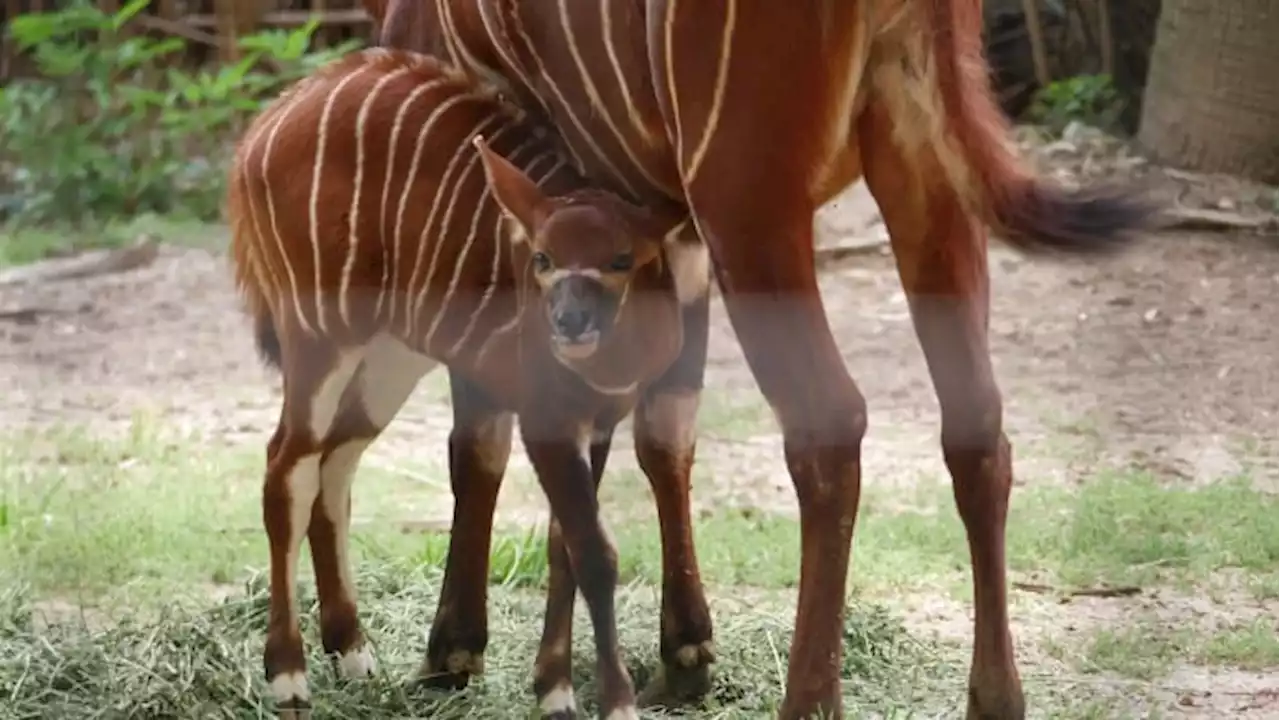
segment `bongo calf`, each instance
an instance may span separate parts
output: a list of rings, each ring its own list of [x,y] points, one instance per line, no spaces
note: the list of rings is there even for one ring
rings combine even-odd
[[[455,506],[450,567],[485,576],[496,493],[510,453],[513,414],[568,553],[570,567],[589,609],[596,639],[601,717],[636,718],[632,683],[620,657],[615,618],[616,553],[599,515],[588,449],[593,433],[608,432],[632,409],[640,392],[665,372],[682,347],[680,275],[664,259],[663,242],[680,222],[590,187],[557,150],[555,136],[543,133],[497,95],[427,55],[366,49],[337,62],[294,85],[254,121],[237,150],[228,199],[236,280],[255,323],[258,349],[283,375],[284,401],[278,426],[268,445],[262,510],[270,548],[270,614],[264,656],[266,676],[282,714],[300,714],[310,703],[296,601],[297,557],[304,535],[310,543],[318,593],[323,646],[346,676],[366,676],[374,667],[358,621],[348,549],[351,480],[363,452],[397,414],[419,379],[441,362],[449,368],[455,421],[448,447]],[[449,585],[477,586],[447,577],[432,637],[449,636],[461,650],[424,663],[426,671],[465,676],[478,671],[487,638],[484,587],[451,594]],[[536,688],[546,714],[574,713],[572,688]]]

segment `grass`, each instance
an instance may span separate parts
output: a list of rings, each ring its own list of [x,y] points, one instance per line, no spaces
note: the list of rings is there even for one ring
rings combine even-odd
[[[99,631],[68,623],[30,631],[31,600],[11,591],[0,611],[0,687],[10,690],[9,717],[84,717],[88,715],[211,718],[260,718],[269,711],[256,684],[260,666],[259,643],[265,630],[267,594],[256,577],[240,595],[200,609],[196,601],[177,603],[142,620],[136,614]],[[498,585],[491,596],[491,637],[484,677],[464,694],[448,695],[419,690],[404,682],[418,662],[440,585],[438,568],[379,565],[357,578],[364,594],[365,621],[382,671],[372,682],[344,685],[334,681],[316,647],[310,647],[318,713],[325,717],[364,717],[374,707],[380,716],[509,718],[527,716],[530,664],[536,645],[538,627],[527,619],[541,612],[540,594]],[[713,696],[704,704],[705,717],[759,717],[775,710],[790,622],[779,599],[758,599],[753,603],[731,602],[717,606],[722,664]],[[937,690],[941,661],[881,608],[854,606],[849,613],[844,633],[848,649],[844,669],[851,708],[897,708]],[[637,683],[652,677],[656,646],[656,598],[651,590],[628,588],[619,594],[620,632]],[[587,707],[593,696],[589,634],[578,632],[575,647],[576,684]],[[314,638],[313,606],[303,631]]]
[[[0,267],[26,264],[46,258],[87,250],[117,247],[132,243],[140,234],[148,233],[156,235],[168,244],[190,247],[219,248],[226,244],[228,236],[226,226],[144,214],[126,221],[110,221],[91,230],[66,228],[0,226]]]
[[[0,718],[73,717],[261,717],[260,653],[265,595],[260,574],[267,557],[259,516],[261,448],[229,448],[166,432],[141,419],[123,437],[102,437],[74,427],[0,438],[0,633],[0,700]],[[448,535],[399,531],[396,521],[448,509],[444,457],[412,468],[430,481],[408,486],[402,474],[366,467],[356,487],[355,515],[362,520],[354,535],[362,609],[386,672],[372,683],[343,689],[317,671],[318,701],[325,717],[385,716],[519,717],[528,711],[529,670],[539,628],[546,554],[541,531],[503,532],[495,541],[491,566],[491,642],[484,681],[462,695],[426,696],[399,683],[418,660],[436,601]],[[1236,478],[1199,488],[1168,487],[1145,475],[1104,476],[1073,490],[1032,486],[1015,492],[1008,539],[1012,577],[1066,588],[1134,584],[1177,592],[1214,585],[1225,577],[1247,588],[1276,588],[1277,499]],[[962,695],[968,647],[908,625],[904,599],[947,595],[969,607],[968,550],[948,490],[921,490],[908,502],[868,486],[855,540],[845,664],[848,715],[953,712]],[[721,510],[700,518],[696,529],[700,563],[711,594],[720,654],[714,696],[696,718],[765,717],[781,696],[799,560],[797,521],[751,511]],[[1083,678],[1095,673],[1139,683],[1160,677],[1180,662],[1254,669],[1275,668],[1277,651],[1273,616],[1207,629],[1162,625],[1151,617],[1120,615],[1122,622],[1062,651],[1060,659]],[[646,481],[622,469],[603,486],[605,507],[630,509],[628,522],[615,525],[621,565],[620,631],[639,684],[653,671],[661,563]],[[1072,691],[1070,679],[1025,671],[1028,694],[1057,717],[1104,717],[1120,706]],[[579,618],[579,696],[592,698],[589,631]],[[531,477],[514,469],[504,491],[530,492]],[[1053,601],[1015,593],[1016,604]]]
[[[1154,680],[1166,674],[1178,663],[1190,663],[1207,666],[1229,667],[1255,671],[1275,667],[1280,648],[1277,638],[1277,625],[1274,617],[1260,617],[1249,621],[1216,628],[1203,628],[1181,622],[1162,622],[1151,618],[1140,620],[1125,628],[1100,630],[1086,645],[1082,665],[1093,672],[1102,671],[1140,680]]]

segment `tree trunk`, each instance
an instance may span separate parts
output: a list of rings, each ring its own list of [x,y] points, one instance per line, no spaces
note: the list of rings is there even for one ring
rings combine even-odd
[[[1222,172],[1270,182],[1276,181],[1278,144],[1277,79],[1277,0],[1164,0],[1150,65],[1138,142],[1161,163],[1204,172]]]

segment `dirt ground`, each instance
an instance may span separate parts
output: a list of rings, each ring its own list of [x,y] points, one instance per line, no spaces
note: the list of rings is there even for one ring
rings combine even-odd
[[[1016,449],[1018,483],[1073,482],[1106,468],[1144,468],[1169,481],[1203,482],[1248,471],[1262,488],[1275,491],[1277,446],[1277,245],[1275,233],[1165,233],[1149,236],[1119,259],[1084,262],[1029,259],[992,243],[991,352],[1005,401],[1007,430]],[[0,321],[0,363],[8,390],[0,426],[88,423],[100,430],[127,428],[140,412],[217,443],[261,443],[273,427],[279,407],[279,380],[260,365],[232,286],[226,258],[216,251],[165,246],[155,264],[128,273],[0,291],[0,307],[38,307],[35,322]],[[865,477],[869,484],[945,481],[937,440],[937,406],[887,247],[826,266],[820,280],[831,323],[850,369],[871,405]],[[697,489],[700,504],[740,502],[789,512],[795,506],[776,429],[742,356],[722,305],[716,298],[699,462],[714,468],[712,486]],[[441,399],[444,373],[431,375],[371,453],[376,458],[445,447],[450,411]],[[870,196],[856,188],[826,212],[837,232],[882,234]],[[611,463],[635,466],[628,452],[615,452]],[[624,429],[614,449],[629,447]],[[736,431],[721,432],[727,418]]]
[[[1063,263],[1028,259],[992,244],[991,350],[1005,400],[1007,428],[1014,446],[1018,483],[1076,483],[1108,468],[1145,468],[1169,483],[1201,483],[1247,472],[1265,492],[1277,489],[1277,239],[1274,233],[1161,233],[1145,238],[1132,252],[1109,261]],[[126,429],[140,411],[210,441],[259,448],[273,428],[279,401],[278,381],[259,364],[221,253],[167,246],[152,266],[123,274],[0,292],[0,308],[17,304],[43,308],[38,320],[24,325],[0,319],[0,369],[6,393],[0,427],[88,422],[101,432]],[[938,447],[937,405],[888,254],[874,251],[827,267],[821,276],[824,299],[849,367],[869,400],[872,426],[864,449],[866,484],[911,486],[947,482]],[[699,461],[707,469],[695,493],[698,506],[750,505],[791,514],[795,505],[777,436],[717,299]],[[1275,674],[1206,677],[1192,673],[1170,697],[1184,713],[1275,713]],[[423,452],[444,452],[450,414],[439,393],[443,376],[422,389],[371,453],[372,464]],[[854,232],[880,233],[868,198],[855,192],[834,209],[836,226]],[[1083,602],[1055,609],[1054,623],[1098,624],[1107,604]],[[919,610],[922,622],[950,624],[967,634],[967,608],[941,604]],[[1259,708],[1218,706],[1208,686],[1242,691],[1218,696],[1228,703],[1261,697]],[[527,521],[542,510],[511,504],[504,492],[506,521]],[[634,467],[626,436],[616,441],[613,467]],[[755,417],[730,433],[717,427],[715,416]],[[1198,698],[1189,708],[1179,692]]]

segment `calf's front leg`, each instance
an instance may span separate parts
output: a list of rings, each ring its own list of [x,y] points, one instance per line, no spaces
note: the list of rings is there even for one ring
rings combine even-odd
[[[592,622],[596,648],[599,717],[614,720],[637,719],[633,684],[622,660],[618,638],[614,598],[617,582],[617,552],[600,516],[594,479],[588,456],[592,425],[588,422],[577,422],[556,418],[522,415],[520,425],[527,453],[549,502],[568,559],[574,582],[581,591]],[[567,678],[561,678],[553,687],[536,681],[534,689],[544,716],[550,718],[576,717],[573,692]],[[555,407],[555,403],[542,403],[542,407]]]
[[[568,707],[574,704],[571,686],[572,663],[571,659],[573,611],[577,589],[559,520],[552,514],[548,527],[548,580],[543,632],[535,662],[534,687],[539,698],[545,698],[547,706]],[[592,435],[588,452],[593,482],[597,492],[601,481],[611,446],[615,424],[609,423],[602,427],[598,425]],[[556,688],[562,689],[553,698],[546,695]]]

